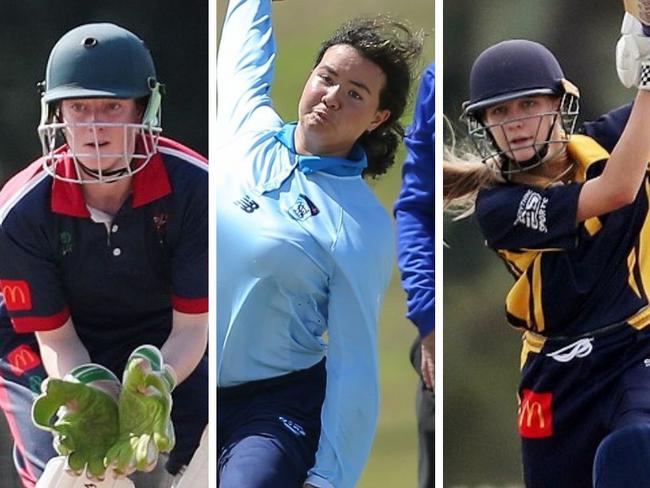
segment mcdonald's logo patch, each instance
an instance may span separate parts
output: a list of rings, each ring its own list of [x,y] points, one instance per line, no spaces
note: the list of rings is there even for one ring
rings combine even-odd
[[[26,281],[20,280],[0,280],[0,284],[2,293],[6,306],[9,311],[27,311],[32,309],[31,297],[29,285]]]
[[[522,437],[527,438],[542,438],[553,436],[552,416],[552,393],[537,393],[531,390],[523,389],[523,396],[520,400],[518,416],[519,432]]]
[[[23,344],[13,350],[7,355],[7,359],[10,365],[10,368],[13,374],[20,377],[26,371],[30,370],[40,365],[41,361],[39,355],[28,346]]]

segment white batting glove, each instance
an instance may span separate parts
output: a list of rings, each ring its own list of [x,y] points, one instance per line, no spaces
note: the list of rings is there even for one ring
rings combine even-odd
[[[623,21],[621,28],[621,36],[616,47],[616,66],[618,75],[621,82],[626,88],[636,87],[643,90],[650,90],[650,37],[644,36],[642,24],[637,18],[626,12]]]

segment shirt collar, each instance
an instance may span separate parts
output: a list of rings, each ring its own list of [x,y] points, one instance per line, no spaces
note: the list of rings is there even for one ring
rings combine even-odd
[[[279,141],[297,156],[298,167],[303,173],[308,174],[320,171],[337,176],[354,176],[361,175],[362,171],[367,167],[367,159],[366,154],[361,145],[357,144],[353,146],[348,158],[344,158],[332,156],[316,156],[300,155],[296,153],[294,136],[298,122],[286,123],[274,137]]]
[[[133,175],[132,186],[133,197],[132,202],[133,209],[145,205],[172,193],[168,174],[161,155],[157,151],[142,170]],[[51,208],[53,212],[74,217],[91,218],[86,205],[81,184],[59,180],[54,178],[52,183]],[[63,162],[56,167],[57,174],[66,177],[76,177],[74,163],[67,157]]]

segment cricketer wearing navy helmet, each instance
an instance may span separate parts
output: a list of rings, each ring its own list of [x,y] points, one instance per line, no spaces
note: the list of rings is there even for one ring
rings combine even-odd
[[[73,470],[92,465],[83,451],[64,443],[55,425],[33,426],[30,409],[45,377],[60,379],[90,362],[119,378],[132,362],[132,352],[146,345],[174,372],[175,381],[167,384],[159,398],[172,408],[170,418],[159,418],[160,425],[175,426],[175,448],[173,438],[166,444],[171,451],[167,469],[174,475],[191,460],[207,421],[207,260],[207,166],[205,158],[179,143],[161,136],[160,107],[162,91],[148,47],[138,36],[115,24],[85,24],[66,33],[51,50],[41,97],[42,115],[38,130],[44,155],[12,178],[0,192],[0,281],[5,299],[0,306],[0,373],[3,385],[0,405],[9,421],[15,444],[15,463],[25,486],[34,486],[49,459],[59,452],[74,460]],[[158,458],[158,448],[152,445],[142,462],[115,460],[114,469],[124,475],[136,469],[151,469]],[[99,438],[100,429],[75,434]],[[96,465],[88,474],[102,477]]]

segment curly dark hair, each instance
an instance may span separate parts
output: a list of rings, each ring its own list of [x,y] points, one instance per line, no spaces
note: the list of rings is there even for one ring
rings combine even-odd
[[[366,152],[368,160],[368,166],[362,175],[375,177],[384,173],[394,164],[396,150],[404,136],[404,128],[399,121],[406,108],[416,65],[422,50],[424,35],[421,31],[413,32],[407,24],[384,15],[379,15],[374,17],[355,18],[341,25],[331,37],[322,43],[316,56],[314,67],[319,64],[325,52],[332,46],[344,44],[353,47],[365,58],[376,64],[385,74],[386,82],[379,96],[379,110],[390,110],[390,117],[373,131],[364,133],[358,140]]]

